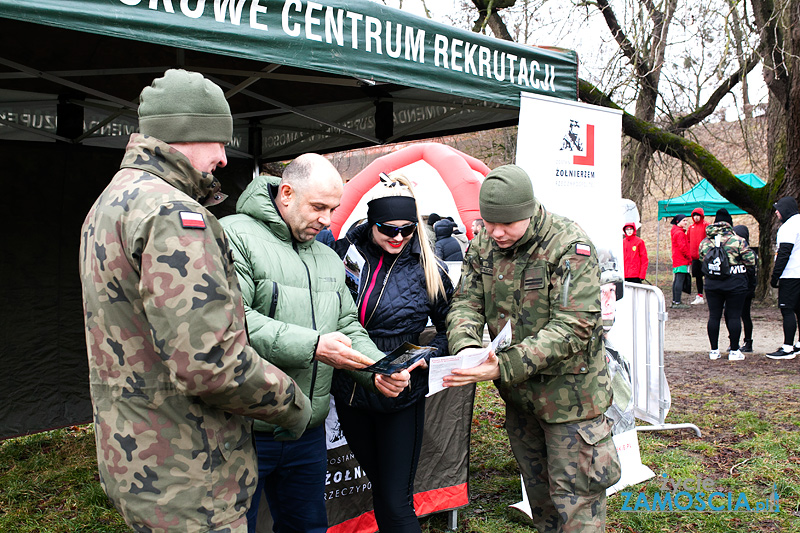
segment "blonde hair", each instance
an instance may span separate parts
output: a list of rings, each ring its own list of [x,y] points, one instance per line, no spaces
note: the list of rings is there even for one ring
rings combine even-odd
[[[425,233],[425,224],[416,201],[417,226],[415,231],[421,248],[420,262],[425,275],[427,292],[430,301],[434,301],[438,296],[445,297],[445,291],[441,276],[437,259]],[[397,173],[388,175],[381,173],[381,180],[379,185],[372,190],[369,201],[379,198],[395,196],[415,197],[411,183],[404,175]]]

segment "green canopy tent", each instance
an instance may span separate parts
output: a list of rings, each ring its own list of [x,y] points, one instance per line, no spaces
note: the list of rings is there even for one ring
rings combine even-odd
[[[660,249],[660,220],[680,214],[688,217],[695,208],[702,208],[707,217],[712,216],[720,209],[725,207],[731,215],[747,214],[748,213],[726,199],[704,178],[690,190],[679,196],[664,200],[658,201],[657,255]],[[755,188],[763,187],[766,183],[753,173],[735,175],[738,179]],[[656,262],[656,276],[658,276],[658,262]]]
[[[45,0],[30,1],[0,0],[0,150],[4,163],[4,185],[7,201],[2,215],[7,253],[1,266],[5,287],[0,303],[5,371],[0,383],[0,438],[90,420],[83,318],[77,268],[79,230],[86,211],[118,167],[126,141],[137,128],[136,108],[139,91],[167,68],[180,67],[201,72],[224,88],[234,116],[234,141],[228,150],[230,164],[216,173],[231,199],[215,211],[220,216],[232,211],[237,193],[248,183],[258,162],[288,159],[305,152],[321,153],[512,125],[518,121],[519,92],[527,91],[573,100],[577,99],[577,57],[574,52],[525,46],[458,29],[365,0]]]
[[[517,122],[520,91],[577,100],[577,57],[574,52],[526,46],[454,28],[365,0],[311,2],[303,0],[38,0],[31,2],[0,0],[0,65],[7,68],[0,73],[0,139],[64,140],[89,145],[124,147],[127,134],[136,129],[136,100],[140,89],[168,67],[180,66],[202,72],[224,88],[232,109],[236,128],[231,154],[269,160],[287,159],[308,151],[325,152],[509,125]]]
[[[234,142],[228,147],[229,165],[215,173],[232,198],[214,210],[219,217],[232,211],[239,190],[247,184],[259,162],[288,159],[310,151],[322,153],[513,125],[518,121],[519,93],[525,91],[576,101],[578,56],[571,51],[525,46],[446,26],[365,0],[0,0],[0,142],[6,203],[2,212],[5,252],[0,271],[5,286],[0,299],[4,372],[0,384],[0,438],[90,421],[91,409],[77,256],[82,220],[94,200],[117,169],[129,136],[138,128],[136,112],[140,90],[170,67],[200,71],[224,89],[234,117]],[[460,477],[448,480],[417,478],[424,491],[464,483],[454,494],[466,494],[467,454],[462,454],[445,445],[440,456],[425,455],[439,467],[442,457],[463,462],[450,470]],[[439,409],[448,421],[460,421],[464,434],[444,430],[442,438],[467,440],[471,415]],[[472,405],[471,399],[453,405]]]
[[[691,189],[680,196],[665,200],[658,201],[658,220],[680,214],[687,216],[695,209],[699,207],[703,209],[706,215],[711,215],[721,208],[726,208],[731,215],[746,214],[746,212],[723,197],[707,180],[703,179]],[[766,183],[753,173],[735,175],[738,179],[755,188],[763,187]]]

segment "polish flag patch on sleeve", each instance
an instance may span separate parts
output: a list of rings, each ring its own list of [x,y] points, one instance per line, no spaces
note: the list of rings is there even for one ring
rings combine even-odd
[[[182,225],[185,228],[190,228],[205,229],[206,225],[202,214],[193,212],[181,212],[179,213]]]
[[[590,256],[591,254],[591,247],[588,245],[578,243],[580,244],[576,244],[575,254],[585,256]]]

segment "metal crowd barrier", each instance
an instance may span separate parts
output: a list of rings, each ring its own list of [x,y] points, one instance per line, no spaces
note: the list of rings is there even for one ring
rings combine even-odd
[[[618,308],[617,319],[629,320],[631,327],[630,336],[624,336],[630,340],[629,346],[620,346],[622,354],[631,354],[634,403],[634,413],[637,418],[651,424],[646,426],[636,426],[637,431],[652,431],[686,429],[691,429],[700,437],[702,431],[695,425],[690,423],[670,424],[665,423],[671,404],[671,397],[664,369],[665,365],[664,354],[665,324],[668,319],[663,292],[655,286],[624,282],[624,298],[617,303],[622,302],[622,308]]]

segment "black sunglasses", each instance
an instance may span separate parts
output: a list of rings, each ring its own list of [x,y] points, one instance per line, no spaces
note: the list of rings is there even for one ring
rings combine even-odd
[[[379,232],[389,237],[394,237],[400,233],[404,238],[410,236],[416,228],[417,224],[415,223],[411,223],[401,226],[375,222],[375,224]]]

